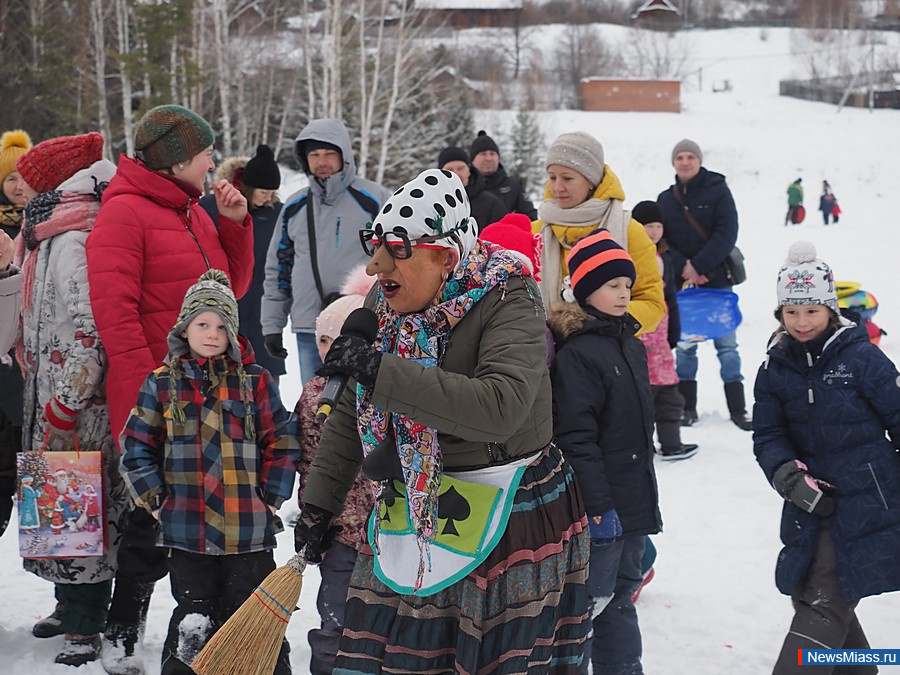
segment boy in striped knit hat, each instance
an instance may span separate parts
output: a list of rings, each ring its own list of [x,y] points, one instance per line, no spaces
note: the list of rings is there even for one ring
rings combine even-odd
[[[588,588],[592,630],[586,642],[582,672],[592,663],[594,672],[641,674],[641,636],[632,596],[642,582],[641,563],[646,535],[658,533],[662,526],[653,461],[653,410],[646,351],[636,334],[641,326],[627,311],[637,270],[629,254],[614,241],[607,229],[598,228],[577,242],[570,252],[567,260],[575,302],[551,307],[549,322],[556,338],[557,353],[551,369],[555,441],[571,465],[582,490],[591,536]]]
[[[176,602],[162,654],[162,673],[190,673],[189,664],[220,625],[242,604],[274,568],[275,533],[283,528],[275,511],[292,493],[296,462],[300,456],[295,417],[285,410],[271,375],[254,361],[248,342],[238,335],[238,307],[224,272],[210,269],[187,292],[178,318],[168,337],[169,352],[165,364],[147,376],[120,440],[123,453],[121,471],[137,505],[148,509],[159,522],[157,545],[169,549],[167,560]],[[275,671],[278,675],[290,674],[289,647],[285,640]]]

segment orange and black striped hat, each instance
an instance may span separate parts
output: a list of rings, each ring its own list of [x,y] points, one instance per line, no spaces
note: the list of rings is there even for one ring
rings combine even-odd
[[[588,297],[596,290],[612,279],[623,276],[628,277],[634,282],[636,277],[636,269],[632,259],[625,249],[615,242],[607,229],[597,228],[579,240],[571,250],[567,258],[572,290],[578,302],[585,303]]]

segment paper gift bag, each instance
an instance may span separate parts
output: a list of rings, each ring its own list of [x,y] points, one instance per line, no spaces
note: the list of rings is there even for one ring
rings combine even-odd
[[[67,558],[100,556],[106,553],[105,497],[102,462],[102,453],[98,451],[31,451],[17,454],[19,551],[22,558]]]

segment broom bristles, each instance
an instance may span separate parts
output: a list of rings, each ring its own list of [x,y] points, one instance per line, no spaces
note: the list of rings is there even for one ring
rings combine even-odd
[[[302,574],[305,564],[302,554],[297,554],[285,565],[271,572],[250,596],[206,644],[191,664],[191,668],[199,675],[228,675],[234,673],[245,675],[271,675],[274,670],[291,615],[298,602],[302,586]]]

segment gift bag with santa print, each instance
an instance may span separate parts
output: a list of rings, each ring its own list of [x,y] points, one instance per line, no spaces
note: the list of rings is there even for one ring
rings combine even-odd
[[[68,558],[100,556],[105,554],[107,546],[104,512],[106,508],[101,451],[42,451],[19,452],[17,459],[19,553],[22,558]]]

